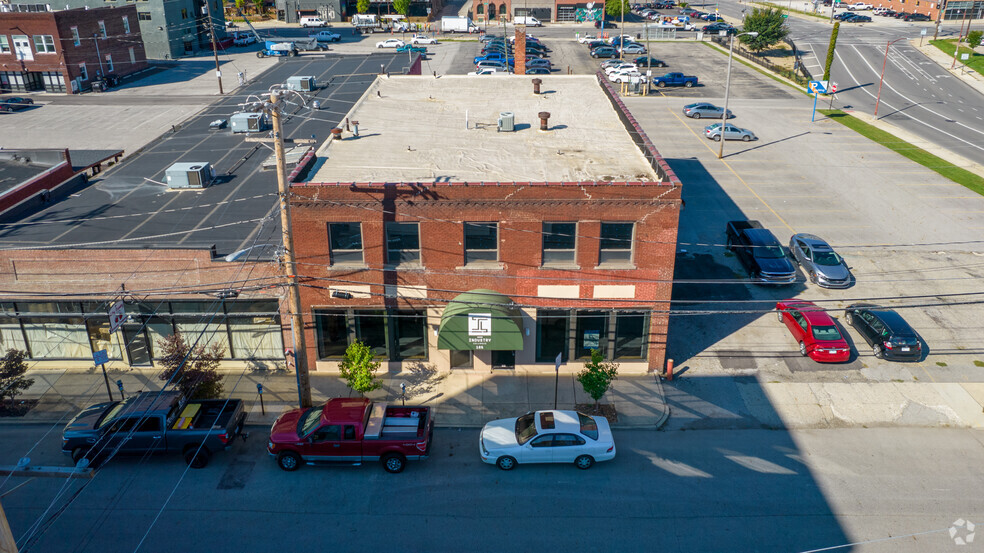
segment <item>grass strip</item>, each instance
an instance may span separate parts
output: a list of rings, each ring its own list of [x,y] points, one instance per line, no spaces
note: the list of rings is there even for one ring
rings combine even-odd
[[[969,54],[971,58],[966,61],[960,60],[958,54],[958,62],[964,64],[968,67],[976,71],[980,74],[984,74],[984,55],[976,53],[973,49],[964,46],[960,46],[959,54]],[[942,51],[952,58],[955,47],[955,40],[950,40],[941,39],[937,40],[931,40],[930,44]]]
[[[840,110],[830,110],[820,109],[819,112],[877,143],[882,145],[919,164],[979,194],[984,195],[984,177],[957,166],[941,158],[896,137],[890,133],[880,129]]]

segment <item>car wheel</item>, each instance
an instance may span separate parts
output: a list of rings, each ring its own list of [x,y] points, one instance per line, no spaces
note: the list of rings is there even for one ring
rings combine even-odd
[[[700,119],[701,118],[701,114],[699,113],[695,113],[692,117],[696,119]]]
[[[807,357],[807,350],[806,346],[804,342],[800,342],[799,345],[799,350],[801,355],[805,357],[806,355]]]
[[[687,81],[684,86],[688,88],[692,87],[693,86],[693,82],[689,81]]]
[[[265,54],[261,51],[260,51],[256,53],[257,58],[261,58],[261,59],[265,57]]]
[[[390,473],[399,473],[403,471],[406,465],[406,459],[403,455],[396,453],[390,453],[392,454],[385,455],[382,460],[383,468]]]
[[[715,135],[713,138],[714,141],[721,141],[721,135]]]
[[[578,468],[584,470],[591,468],[595,461],[591,456],[587,455],[581,455],[575,459],[574,465]]]
[[[877,345],[873,345],[873,353],[874,357],[879,359],[883,358],[884,354],[882,349],[881,346],[876,344]]]
[[[657,86],[660,88],[662,88],[666,86],[666,83],[661,81],[662,82],[657,83]]]
[[[301,466],[301,459],[299,455],[292,451],[283,451],[277,455],[277,461],[278,465],[282,470],[290,472],[295,471]]]
[[[777,317],[779,322],[784,322],[783,313],[782,311],[777,309]]]
[[[659,65],[658,63],[658,67],[664,68],[668,66],[664,63],[660,63]]]
[[[742,138],[743,141],[747,142],[751,140],[751,136],[749,135],[744,135]]]
[[[85,457],[88,452],[89,454],[89,448],[81,447],[76,447],[71,451],[71,457],[72,461],[76,464]]]
[[[511,470],[517,465],[515,459],[509,456],[504,456],[500,457],[496,460],[496,465],[502,470],[506,471]]]
[[[198,469],[204,468],[208,463],[210,459],[210,453],[207,448],[203,447],[200,448],[196,447],[191,447],[185,453],[185,461],[191,468]]]

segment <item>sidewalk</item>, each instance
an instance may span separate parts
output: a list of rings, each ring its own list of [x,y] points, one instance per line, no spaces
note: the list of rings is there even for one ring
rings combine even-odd
[[[417,368],[395,375],[382,375],[383,387],[366,396],[377,401],[400,402],[401,384],[406,383],[406,403],[432,406],[436,424],[441,427],[480,427],[490,420],[517,416],[528,411],[554,408],[555,376],[515,371],[467,371],[439,372],[421,364]],[[27,373],[36,383],[17,399],[40,401],[24,418],[0,418],[0,424],[25,422],[55,424],[64,423],[85,406],[107,401],[107,389],[100,369],[82,370],[34,370]],[[225,371],[224,388],[231,396],[245,401],[250,425],[268,426],[285,410],[298,406],[297,383],[294,372],[261,370],[240,372]],[[658,428],[666,421],[669,413],[664,401],[661,383],[654,376],[632,376],[619,377],[601,402],[615,405],[619,419],[616,428]],[[114,399],[120,398],[116,382],[120,379],[127,395],[140,391],[158,391],[161,385],[154,370],[110,370],[108,374]],[[356,396],[337,375],[311,373],[312,398],[315,404],[334,397]],[[573,409],[575,404],[593,402],[569,371],[561,374],[557,388],[557,408]],[[257,384],[263,385],[263,406],[260,403]]]

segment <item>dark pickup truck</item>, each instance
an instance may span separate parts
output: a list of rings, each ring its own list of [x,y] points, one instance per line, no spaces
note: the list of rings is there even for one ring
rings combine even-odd
[[[728,248],[735,253],[748,272],[751,279],[757,283],[766,284],[790,284],[796,281],[796,269],[786,255],[780,243],[772,233],[761,225],[758,221],[729,221],[726,230]]]
[[[118,454],[139,454],[163,452],[180,453],[192,468],[202,468],[207,464],[212,454],[229,447],[237,435],[241,434],[246,418],[242,400],[185,400],[180,391],[143,392],[124,400],[94,405],[86,408],[69,422],[63,430],[62,450],[77,463],[85,457],[92,465]]]
[[[653,77],[652,84],[658,87],[673,86],[677,86],[692,87],[698,85],[698,77],[685,75],[682,73],[676,72],[672,72],[661,76]]]

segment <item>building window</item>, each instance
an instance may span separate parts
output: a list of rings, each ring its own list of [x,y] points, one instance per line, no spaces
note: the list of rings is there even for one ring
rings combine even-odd
[[[420,263],[420,252],[418,223],[401,223],[391,222],[386,224],[387,258],[388,263],[392,265],[415,263]]]
[[[7,35],[0,35],[0,54],[7,54],[11,53],[11,49],[9,41]]]
[[[649,314],[645,312],[618,312],[616,316],[614,352],[614,359],[645,359],[647,355],[647,343]]]
[[[426,318],[424,314],[412,311],[395,311],[392,315],[395,339],[394,348],[394,356],[395,360],[410,359],[426,359],[427,353]]]
[[[575,358],[590,358],[592,350],[599,350],[607,359],[608,343],[608,312],[577,311],[576,315]]]
[[[85,63],[81,63],[80,65],[79,63],[79,68],[80,76],[83,81],[88,81],[89,79]]]
[[[329,223],[328,226],[331,264],[363,264],[363,248],[360,223],[352,222],[350,223]]]
[[[341,311],[326,312],[322,311],[315,311],[315,319],[316,325],[318,354],[320,359],[335,358],[341,358],[344,354],[349,342],[348,329],[345,312]]]
[[[599,256],[599,265],[612,264],[627,264],[632,262],[632,253],[633,223],[601,223],[600,247]]]
[[[543,223],[542,230],[543,264],[575,264],[576,242],[576,223]]]
[[[124,16],[122,18],[124,30],[125,35],[126,34],[130,34],[130,27],[128,19],[128,17]]]
[[[151,13],[149,12],[138,11],[137,13],[138,17],[138,20],[143,21],[148,21],[152,20]]]
[[[568,358],[569,311],[561,310],[537,310],[536,317],[537,333],[536,362],[553,362],[559,352],[565,362]]]
[[[108,73],[112,73],[114,70],[112,56],[109,54],[106,55],[107,71]]]
[[[457,368],[473,368],[473,359],[471,350],[452,350],[449,352],[450,360],[450,366],[452,369]]]
[[[426,325],[426,315],[418,311],[334,310],[316,310],[314,314],[317,337],[318,354],[320,359],[338,359],[343,357],[349,344],[357,339],[370,347],[377,358],[398,361],[408,359],[426,359],[428,352]]]
[[[483,262],[493,262],[497,261],[497,223],[464,223],[464,232],[465,264]]]
[[[129,47],[128,50],[131,64],[136,64],[135,48],[133,47]]]
[[[71,27],[71,30],[73,41],[74,46],[80,46],[81,44],[80,36],[77,27]]]
[[[385,311],[361,311],[356,313],[354,318],[355,338],[370,347],[377,358],[387,358],[387,333]]]
[[[476,7],[476,14],[479,15],[483,15],[484,13],[484,4],[479,3]]]
[[[55,47],[54,40],[52,35],[33,35],[36,53],[55,53]]]
[[[100,32],[100,33],[104,39],[108,36],[105,23],[104,21],[99,21],[98,24]]]

